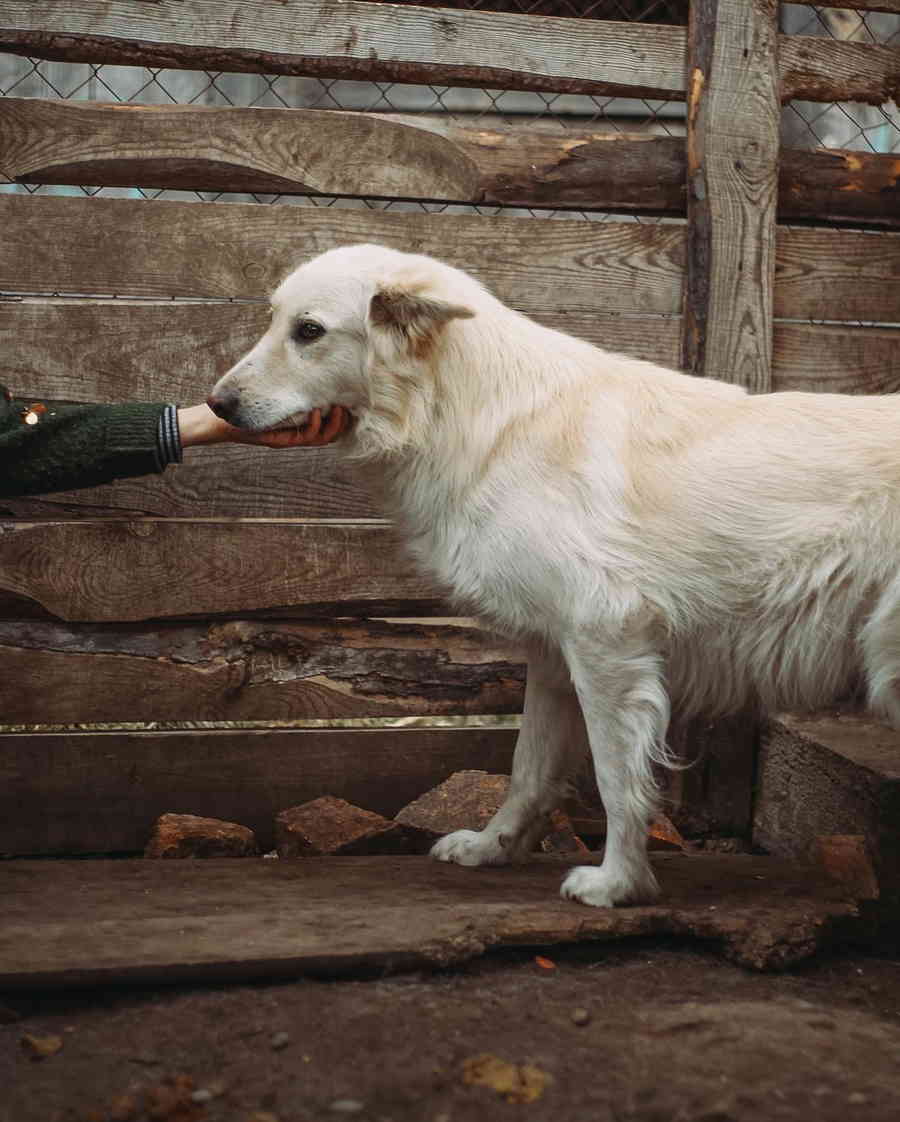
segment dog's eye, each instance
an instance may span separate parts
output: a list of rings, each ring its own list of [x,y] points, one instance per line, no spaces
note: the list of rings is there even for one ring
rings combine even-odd
[[[325,332],[325,328],[320,324],[311,320],[299,320],[295,326],[293,332],[293,338],[297,341],[310,341],[321,337]]]

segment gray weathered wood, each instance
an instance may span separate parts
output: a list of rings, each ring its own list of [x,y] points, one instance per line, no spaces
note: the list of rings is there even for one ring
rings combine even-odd
[[[0,167],[17,182],[183,189],[412,198],[536,207],[582,207],[634,213],[683,214],[685,210],[685,150],[680,137],[541,129],[528,125],[483,120],[469,126],[443,114],[367,114],[336,111],[127,105],[7,97],[0,100]],[[782,217],[861,221],[883,225],[900,225],[899,163],[894,156],[850,151],[783,149],[779,178],[778,210]]]
[[[470,869],[430,861],[427,857],[328,857],[290,860],[238,859],[90,862],[4,862],[0,869],[5,914],[0,940],[0,985],[7,990],[198,980],[292,977],[444,967],[469,960],[497,946],[538,946],[667,934],[701,939],[744,965],[760,969],[783,968],[810,956],[847,930],[859,912],[853,900],[826,884],[820,872],[773,858],[654,855],[664,898],[652,907],[592,908],[559,899],[558,888],[569,862],[547,857],[519,867]]]
[[[680,312],[685,230],[682,226],[385,213],[369,211],[40,197],[0,196],[0,224],[6,236],[0,247],[0,288],[6,292],[91,293],[147,298],[263,299],[293,264],[335,245],[371,240],[412,251],[432,253],[476,274],[501,298],[529,315],[582,318],[598,315],[670,314]],[[900,234],[781,228],[776,235],[775,316],[900,323]]]
[[[0,195],[0,226],[6,235],[0,249],[0,287],[3,291],[222,299],[264,299],[290,269],[317,253],[338,245],[374,241],[404,250],[434,254],[477,274],[500,297],[528,314],[673,313],[679,312],[683,231],[681,226],[414,214],[337,209],[41,197],[27,198]]]
[[[158,67],[312,75],[371,81],[389,81],[673,98],[684,97],[685,30],[680,27],[423,7],[322,0],[293,0],[275,5],[262,0],[204,0],[144,2],[137,0],[47,0],[38,5],[28,0],[0,0],[0,49],[41,58]],[[783,99],[852,100],[881,104],[896,94],[900,77],[895,48],[784,34],[781,38],[781,91]]]
[[[217,721],[297,720],[515,713],[522,709],[525,670],[522,653],[474,627],[394,621],[246,621],[149,627],[0,622],[0,713],[5,724],[60,724]]]
[[[189,813],[239,822],[253,829],[261,845],[269,850],[274,842],[274,817],[279,811],[328,793],[388,816],[459,769],[475,767],[494,772],[508,772],[516,730],[483,728],[396,728],[161,732],[79,732],[0,735],[0,854],[64,854],[142,851],[156,818],[163,813]]]
[[[0,0],[0,50],[70,61],[111,62],[130,65],[308,75],[352,79],[543,90],[561,92],[626,93],[630,96],[673,97],[683,90],[682,56],[684,37],[682,28],[501,13],[328,0],[285,0],[277,5],[264,0],[159,0],[151,5],[134,0],[46,0],[37,6],[29,0]]]
[[[688,68],[688,232],[683,325],[683,367],[689,371],[738,383],[755,392],[765,392],[770,386],[772,359],[772,330],[779,136],[779,110],[776,61],[777,3],[773,0],[695,0],[691,7]]]
[[[776,317],[787,319],[843,320],[898,324],[900,320],[900,233],[869,233],[816,229],[780,228],[777,232],[774,313]]]
[[[900,333],[897,329],[855,328],[821,325],[776,323],[772,391],[803,391],[807,392],[893,394],[900,392]]]
[[[0,590],[31,601],[60,619],[107,622],[173,617],[235,616],[250,612],[305,614],[426,615],[439,603],[439,592],[416,574],[400,552],[388,527],[377,523],[311,523],[227,521],[149,521],[53,523],[0,523]]]

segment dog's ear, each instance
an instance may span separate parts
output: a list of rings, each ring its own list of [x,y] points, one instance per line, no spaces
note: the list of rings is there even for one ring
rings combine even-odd
[[[413,350],[419,354],[431,344],[437,332],[453,319],[473,317],[475,313],[469,308],[418,293],[410,289],[397,286],[384,286],[377,291],[370,300],[369,319],[372,326],[389,329],[408,339]]]

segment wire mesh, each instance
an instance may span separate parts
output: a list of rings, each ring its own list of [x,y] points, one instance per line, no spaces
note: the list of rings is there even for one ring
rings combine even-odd
[[[879,107],[850,102],[820,103],[794,100],[784,108],[782,120],[782,140],[785,145],[801,148],[825,147],[883,153],[900,152],[900,115],[893,101]],[[786,33],[900,48],[900,15],[799,4],[782,4],[780,25]]]

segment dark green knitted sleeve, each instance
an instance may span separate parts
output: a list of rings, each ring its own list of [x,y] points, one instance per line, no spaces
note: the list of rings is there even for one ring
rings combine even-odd
[[[126,477],[160,472],[163,468],[158,447],[159,422],[166,404],[89,405],[53,408],[39,414],[37,423],[30,425],[23,422],[23,413],[31,403],[5,397],[0,386],[0,498],[89,487]]]

